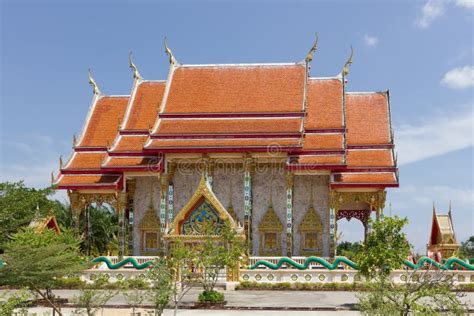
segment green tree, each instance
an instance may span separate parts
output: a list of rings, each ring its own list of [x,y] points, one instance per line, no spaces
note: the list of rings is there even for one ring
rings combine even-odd
[[[421,271],[406,271],[406,282],[398,284],[391,280],[390,273],[396,269],[401,269],[403,262],[409,254],[410,246],[402,231],[408,220],[396,217],[382,217],[379,221],[372,222],[372,231],[356,257],[360,273],[371,281],[366,284],[371,290],[358,296],[359,300],[358,305],[360,311],[366,315],[407,315],[412,314],[435,315],[441,312],[459,315],[463,313],[464,307],[459,300],[459,296],[454,290],[453,277],[441,271],[432,274],[429,270]]]
[[[356,257],[359,252],[361,252],[363,247],[361,243],[357,242],[352,243],[348,241],[344,241],[337,245],[337,255],[340,256],[344,256],[352,260]]]
[[[92,316],[106,304],[111,298],[118,293],[113,291],[107,290],[100,290],[97,286],[93,285],[80,289],[80,292],[78,296],[73,297],[72,302],[77,305],[75,312],[77,314],[82,314],[82,311],[85,311],[86,315]]]
[[[17,308],[22,306],[26,301],[32,298],[31,293],[26,289],[22,289],[16,292],[10,293],[12,292],[6,292],[0,295],[0,315],[2,316],[13,315],[13,311]]]
[[[152,284],[151,288],[147,292],[147,296],[151,301],[154,307],[155,316],[159,316],[162,315],[164,310],[168,305],[171,299],[174,294],[175,288],[173,284],[173,279],[174,275],[172,270],[168,264],[166,258],[160,258],[155,260],[153,264],[147,272],[148,278],[151,280]]]
[[[0,183],[0,249],[3,249],[3,245],[7,242],[10,235],[16,233],[20,228],[29,224],[34,219],[37,208],[42,211],[44,215],[51,210],[54,212],[61,207],[61,203],[48,199],[55,191],[51,188],[47,188],[39,190],[25,187],[23,181],[14,183],[8,182]]]
[[[462,315],[467,314],[467,306],[460,301],[463,294],[455,290],[454,280],[448,271],[427,269],[422,271],[406,271],[406,280],[400,284],[390,281],[380,282],[380,280],[367,284],[370,289],[367,293],[358,295],[359,299],[358,306],[359,310],[365,315]]]
[[[60,307],[55,304],[51,290],[57,279],[80,272],[87,267],[80,255],[79,248],[79,243],[70,232],[66,231],[59,235],[51,230],[46,230],[40,234],[35,233],[33,229],[26,228],[11,236],[11,239],[5,245],[5,252],[0,257],[6,264],[0,269],[0,285],[6,285],[16,287],[25,287],[43,299],[57,312],[61,315]]]
[[[377,277],[384,278],[388,277],[393,270],[401,268],[403,263],[409,254],[410,246],[407,240],[406,234],[402,232],[403,227],[409,222],[406,218],[392,217],[385,216],[380,219],[375,221],[371,220],[372,230],[368,235],[366,240],[361,249],[355,257],[356,261],[359,266],[359,272],[366,277],[371,278]]]
[[[199,255],[197,265],[198,271],[202,271],[201,284],[204,290],[199,296],[199,301],[204,302],[218,303],[224,301],[224,294],[215,291],[215,287],[219,278],[219,274],[227,268],[231,268],[239,263],[241,256],[246,252],[246,243],[243,237],[238,234],[235,229],[232,229],[227,221],[226,221],[221,230],[219,235],[213,236],[213,228],[210,223],[204,230],[206,232],[204,241],[197,246],[197,251]]]
[[[474,236],[470,236],[466,241],[462,242],[459,251],[459,257],[465,259],[471,260],[474,259]]]

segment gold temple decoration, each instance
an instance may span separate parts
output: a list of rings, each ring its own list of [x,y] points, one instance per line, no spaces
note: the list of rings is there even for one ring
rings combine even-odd
[[[322,256],[322,242],[323,226],[320,217],[317,213],[313,205],[313,184],[311,180],[310,193],[310,197],[309,206],[305,216],[304,217],[302,222],[299,227],[300,237],[300,255],[307,256],[313,255],[316,256]]]
[[[157,255],[159,251],[160,245],[160,221],[156,214],[156,211],[151,202],[149,207],[141,221],[139,225],[139,229],[141,237],[141,255]]]
[[[157,255],[160,248],[161,241],[160,230],[160,220],[161,219],[157,218],[156,209],[154,208],[153,189],[153,184],[150,185],[150,203],[148,209],[140,222],[139,227],[140,234],[141,238],[141,255]],[[136,188],[132,188],[133,190]]]
[[[351,53],[343,68],[343,70],[342,72],[344,77],[346,77],[349,73],[349,67],[353,62],[352,60],[354,51],[352,45],[351,48]]]
[[[164,39],[164,44],[165,52],[169,57],[169,63],[172,64],[177,64],[177,61],[174,56],[171,50],[168,46],[167,44],[167,40],[166,35]]]
[[[318,35],[319,34],[315,33],[315,40],[312,47],[310,49],[308,53],[306,58],[306,62],[309,63],[313,60],[313,53],[316,52],[317,48],[318,40]]]
[[[274,210],[272,200],[272,194],[273,178],[271,178],[270,183],[270,189],[269,206],[265,214],[261,220],[259,226],[260,241],[259,246],[259,256],[280,256],[282,251],[281,240],[281,235],[283,230],[283,226],[279,218]]]
[[[445,259],[450,257],[454,255],[458,250],[460,246],[457,242],[453,225],[451,207],[451,202],[450,202],[448,214],[437,214],[436,212],[434,202],[433,205],[432,226],[430,232],[429,242],[427,247],[430,252],[436,253],[440,253],[442,258]]]
[[[59,159],[59,163],[60,169],[63,169],[63,162],[62,155],[60,155]]]
[[[91,69],[89,67],[88,71],[88,75],[89,83],[92,87],[93,89],[93,94],[96,95],[100,95],[101,93],[100,89],[99,89],[97,84],[94,79],[92,75]]]
[[[73,134],[73,148],[76,147],[77,143],[77,139],[75,134]]]
[[[353,202],[360,202],[367,203],[371,211],[375,211],[380,212],[385,208],[386,192],[385,191],[371,192],[345,192],[329,191],[329,207],[336,210],[336,212],[345,204]]]
[[[131,70],[132,68],[133,74],[134,79],[142,79],[142,78],[138,70],[138,69],[134,63],[133,64],[132,57],[132,51],[130,51],[129,56],[129,66]]]
[[[243,230],[231,216],[213,192],[203,174],[202,175],[198,187],[184,207],[180,210],[174,218],[169,230],[165,236],[167,238],[173,239],[177,238],[182,239],[198,240],[203,238],[203,236],[195,235],[184,235],[180,234],[180,226],[190,212],[192,212],[197,204],[203,199],[209,203],[217,213],[220,218],[224,221],[228,221],[231,228],[242,234]]]

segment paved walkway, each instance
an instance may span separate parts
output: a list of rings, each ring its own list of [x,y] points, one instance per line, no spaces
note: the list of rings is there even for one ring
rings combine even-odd
[[[356,292],[329,291],[250,291],[246,290],[232,291],[225,291],[225,298],[227,302],[225,306],[226,310],[206,310],[190,309],[196,301],[200,290],[194,289],[183,298],[182,307],[179,311],[178,315],[233,315],[238,313],[240,315],[254,315],[261,316],[294,314],[292,315],[308,314],[317,312],[320,315],[339,313],[346,315],[359,315],[356,311],[351,310],[357,301]],[[103,315],[131,315],[131,309],[126,308],[126,301],[122,294],[118,294],[111,299],[107,304],[107,308],[103,310]],[[78,290],[58,290],[53,292],[60,297],[70,299],[79,294]],[[474,292],[468,292],[462,301],[468,303],[469,309],[474,309]],[[35,308],[30,310],[30,314],[34,312],[39,315],[43,315],[44,311],[52,309],[40,308]],[[149,307],[140,310],[142,316],[150,315],[144,311],[152,309]],[[65,315],[70,315],[74,309],[64,308]],[[172,315],[173,310],[168,310],[164,315]],[[5,291],[0,291],[0,295]]]

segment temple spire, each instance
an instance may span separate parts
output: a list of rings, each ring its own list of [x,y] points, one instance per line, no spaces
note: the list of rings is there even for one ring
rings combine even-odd
[[[77,139],[75,134],[73,134],[73,145],[72,143],[74,149],[75,146],[76,148],[77,143]]]
[[[318,36],[317,31],[315,34],[315,40],[307,55],[306,60],[305,58],[306,63],[310,63],[313,59],[313,53],[316,52],[317,48],[318,40],[319,39]]]
[[[129,56],[129,64],[130,70],[131,68],[133,72],[133,76],[135,80],[139,79],[143,79],[142,78],[138,70],[138,69],[134,63],[133,64],[132,57],[132,51],[130,51]]]
[[[352,45],[351,47],[351,53],[343,68],[342,73],[342,75],[346,78],[349,73],[349,68],[353,62],[352,60],[354,51]]]
[[[167,42],[167,38],[165,35],[164,39],[164,43],[165,53],[168,55],[169,59],[169,63],[172,64],[176,64],[178,63],[173,54],[170,48],[168,47]]]
[[[61,170],[63,167],[63,162],[62,155],[60,155],[59,160],[59,164]]]
[[[94,79],[92,75],[91,69],[89,67],[88,71],[88,75],[89,83],[92,87],[93,89],[93,94],[96,95],[100,95],[101,93],[100,89],[99,89],[97,84]]]

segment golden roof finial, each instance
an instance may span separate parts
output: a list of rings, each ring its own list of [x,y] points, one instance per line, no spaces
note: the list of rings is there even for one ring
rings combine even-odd
[[[352,63],[353,62],[352,60],[354,51],[352,45],[351,47],[351,53],[343,68],[343,76],[346,77],[349,73],[349,67]]]
[[[130,51],[129,56],[129,66],[131,70],[132,68],[133,74],[134,79],[142,79],[142,78],[138,70],[138,69],[134,63],[133,64],[132,57],[132,51]]]
[[[319,40],[318,35],[316,31],[315,36],[315,40],[312,47],[310,49],[308,53],[306,58],[306,62],[309,63],[313,60],[313,53],[317,50],[318,38]]]
[[[51,183],[52,185],[55,181],[54,171],[52,171],[51,174]]]
[[[172,64],[176,64],[177,62],[177,61],[174,56],[170,48],[168,47],[167,42],[167,38],[165,35],[164,40],[164,44],[165,52],[169,57],[169,63]]]
[[[74,148],[77,144],[77,139],[75,134],[73,134],[73,146]]]
[[[62,155],[60,155],[59,160],[60,169],[64,168],[63,167],[63,162]]]
[[[92,73],[90,67],[88,70],[88,74],[89,84],[91,85],[93,89],[93,93],[96,95],[100,95],[101,93],[100,89],[99,89],[97,84],[92,76]]]

